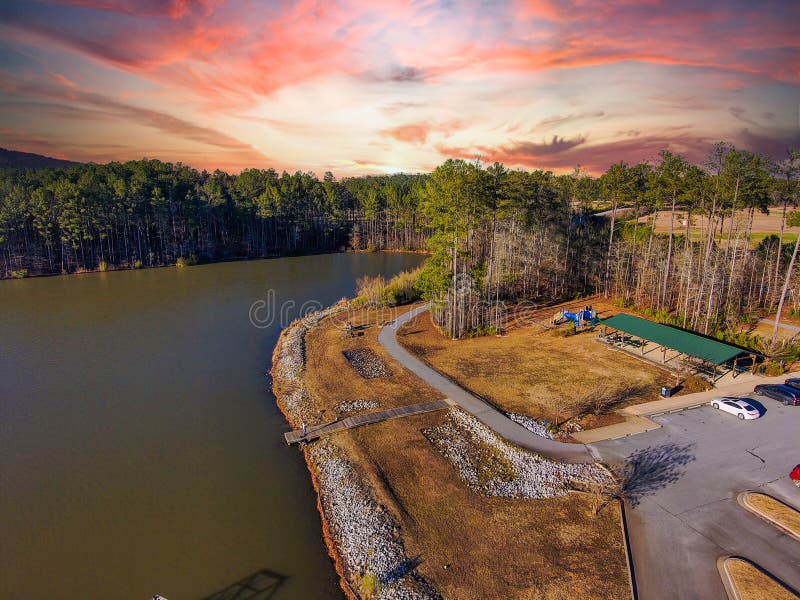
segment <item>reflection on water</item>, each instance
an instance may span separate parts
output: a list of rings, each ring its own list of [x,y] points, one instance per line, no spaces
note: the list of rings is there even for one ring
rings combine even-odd
[[[151,598],[156,592],[172,600],[205,598],[249,573],[264,573],[264,566],[285,578],[272,592],[275,598],[341,598],[335,575],[324,548],[312,490],[300,454],[284,445],[281,433],[287,430],[264,378],[279,331],[278,323],[262,329],[252,326],[249,317],[250,306],[273,288],[279,304],[293,299],[297,308],[311,298],[327,305],[353,292],[355,279],[365,273],[389,275],[422,262],[418,255],[351,254],[318,256],[0,282],[0,533],[0,598]]]

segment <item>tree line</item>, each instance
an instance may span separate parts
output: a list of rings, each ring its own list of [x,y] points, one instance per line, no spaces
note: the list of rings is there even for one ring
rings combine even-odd
[[[418,219],[414,187],[423,176],[400,174],[391,176],[350,178],[337,182],[330,172],[321,180],[311,173],[278,174],[275,170],[248,169],[235,176],[218,170],[211,173],[156,160],[143,160],[123,163],[85,164],[63,169],[0,170],[0,270],[5,277],[169,265],[174,263],[335,251],[351,247],[357,249],[424,249],[426,233]]]
[[[644,311],[660,320],[709,334],[732,329],[734,323],[759,310],[779,311],[787,297],[793,310],[800,310],[800,292],[796,264],[799,242],[786,243],[783,230],[797,219],[799,155],[794,151],[779,163],[721,142],[712,148],[703,164],[690,164],[684,157],[665,150],[654,163],[615,164],[597,178],[577,169],[568,174],[508,169],[502,165],[449,159],[429,174],[403,174],[336,179],[328,172],[321,180],[311,173],[248,169],[239,174],[199,171],[184,165],[147,160],[52,169],[0,171],[0,267],[3,277],[163,265],[176,263],[344,250],[428,250],[430,255],[416,285],[423,297],[434,301],[436,323],[453,338],[500,329],[506,300],[543,302],[597,292]],[[777,206],[781,215],[779,232],[754,243],[754,215]],[[691,224],[700,219],[706,225],[698,229]],[[666,219],[666,232],[657,231]]]

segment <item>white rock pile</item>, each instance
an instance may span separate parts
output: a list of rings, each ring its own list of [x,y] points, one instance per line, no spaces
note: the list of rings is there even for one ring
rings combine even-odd
[[[433,444],[454,466],[463,480],[476,492],[491,496],[522,498],[544,498],[566,495],[571,481],[599,483],[609,478],[605,470],[594,464],[574,464],[558,463],[508,444],[478,420],[460,409],[451,409],[448,419],[443,424],[424,431],[425,435]],[[485,468],[480,462],[486,459],[488,447],[490,455],[498,456],[512,471],[512,477],[500,476],[488,478],[480,476]]]
[[[391,373],[384,361],[374,352],[367,348],[357,349],[343,352],[344,355],[354,369],[363,377],[368,379],[389,377]]]
[[[339,550],[342,561],[348,572],[355,575],[372,574],[380,583],[377,598],[396,599],[418,599],[439,597],[415,571],[415,565],[407,560],[396,523],[386,509],[375,502],[354,467],[335,446],[328,442],[322,441],[309,446],[308,451],[317,470],[322,502],[331,533]]]
[[[533,433],[542,437],[550,439],[553,439],[553,435],[544,425],[533,419],[526,416],[513,413],[509,413],[508,417]]]
[[[347,304],[342,302],[331,307],[312,313],[291,323],[283,332],[276,347],[273,374],[280,387],[280,401],[293,418],[299,422],[312,423],[315,417],[313,407],[309,399],[302,377],[305,365],[305,336],[308,331],[317,325],[322,319],[347,309]]]
[[[336,405],[335,409],[340,414],[347,414],[376,409],[380,406],[379,402],[371,400],[355,400],[351,401],[344,401]]]

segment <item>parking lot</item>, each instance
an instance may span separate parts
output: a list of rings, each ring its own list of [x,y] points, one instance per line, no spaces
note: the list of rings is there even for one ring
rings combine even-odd
[[[643,600],[685,598],[723,600],[727,598],[715,563],[720,556],[735,555],[750,559],[796,590],[800,590],[800,543],[739,506],[735,498],[742,491],[759,490],[800,509],[800,490],[791,484],[788,473],[800,460],[800,407],[784,406],[771,399],[751,396],[757,400],[756,407],[765,409],[763,417],[753,420],[742,420],[709,406],[655,417],[662,429],[593,444],[606,461],[617,462],[626,457],[636,468],[636,480],[627,513],[638,595]]]

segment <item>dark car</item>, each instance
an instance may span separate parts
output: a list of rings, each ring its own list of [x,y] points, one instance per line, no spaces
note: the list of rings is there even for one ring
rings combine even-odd
[[[755,393],[780,401],[785,405],[800,405],[800,389],[795,388],[788,385],[778,384],[761,384],[754,387]]]
[[[784,384],[793,388],[800,390],[800,378],[789,378],[785,380]]]

